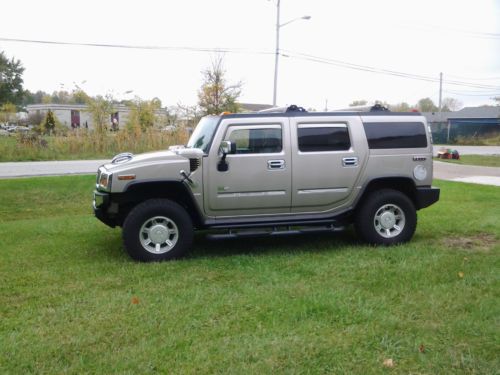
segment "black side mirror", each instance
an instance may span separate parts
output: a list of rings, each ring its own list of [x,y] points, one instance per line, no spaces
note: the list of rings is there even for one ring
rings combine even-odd
[[[229,141],[222,141],[220,147],[221,159],[217,167],[218,167],[218,171],[224,172],[228,170],[229,169],[229,165],[226,161],[226,156],[229,154],[235,154],[236,152],[236,144]]]

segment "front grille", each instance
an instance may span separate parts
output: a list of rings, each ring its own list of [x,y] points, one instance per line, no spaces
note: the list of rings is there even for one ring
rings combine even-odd
[[[191,158],[190,161],[190,171],[193,172],[200,166],[200,159],[195,158]]]

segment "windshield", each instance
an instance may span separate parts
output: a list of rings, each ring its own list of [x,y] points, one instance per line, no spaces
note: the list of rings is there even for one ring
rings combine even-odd
[[[196,127],[189,140],[187,146],[189,148],[197,148],[202,149],[204,153],[208,153],[208,150],[216,127],[220,118],[221,117],[215,116],[208,116],[202,118]]]

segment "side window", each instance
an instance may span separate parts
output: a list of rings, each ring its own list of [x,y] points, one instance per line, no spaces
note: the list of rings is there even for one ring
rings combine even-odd
[[[282,148],[282,130],[280,125],[273,125],[268,127],[245,127],[235,126],[231,129],[230,127],[228,140],[236,144],[236,154],[276,153],[281,152]]]
[[[427,147],[427,140],[424,123],[419,122],[372,122],[368,123],[363,123],[364,129],[367,137],[368,143],[370,149],[412,148],[423,148]]]
[[[338,151],[342,151],[349,150],[351,146],[348,130],[346,124],[299,124],[297,129],[298,135],[298,143],[299,151],[304,152]]]

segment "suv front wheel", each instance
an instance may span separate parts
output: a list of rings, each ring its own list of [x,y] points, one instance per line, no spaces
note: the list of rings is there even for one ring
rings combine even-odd
[[[191,219],[183,207],[176,203],[166,199],[151,199],[139,204],[133,208],[126,218],[123,227],[123,239],[125,248],[132,258],[141,261],[159,261],[175,259],[184,256],[187,250],[191,246],[193,239],[193,227]]]
[[[378,245],[392,245],[406,242],[410,240],[415,232],[417,220],[416,210],[414,204],[406,195],[399,191],[390,189],[384,189],[372,192],[366,197],[357,211],[355,222],[355,229],[362,239],[371,244]]]

